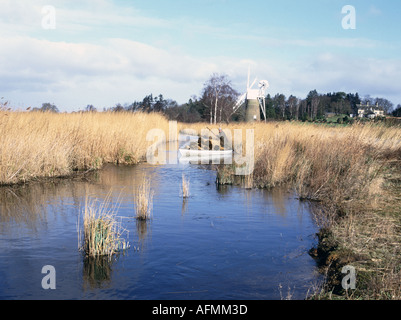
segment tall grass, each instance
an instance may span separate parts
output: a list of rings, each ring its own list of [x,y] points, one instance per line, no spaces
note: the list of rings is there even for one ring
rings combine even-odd
[[[152,215],[153,203],[153,196],[154,194],[152,189],[151,191],[150,180],[145,176],[143,176],[140,185],[136,187],[136,190],[134,190],[135,202],[135,208],[136,218],[139,220],[146,220],[151,219]]]
[[[81,230],[78,224],[78,238],[80,249],[89,257],[99,257],[106,256],[110,258],[112,255],[129,247],[129,243],[123,236],[127,231],[122,228],[121,224],[118,220],[116,215],[118,208],[111,203],[111,191],[102,202],[96,199],[89,199],[88,193],[86,196],[83,217],[83,230]]]
[[[401,153],[401,130],[397,128],[385,128],[373,125],[369,126],[356,125],[351,127],[339,128],[327,128],[319,126],[288,123],[284,124],[268,125],[263,129],[258,126],[255,130],[255,140],[257,144],[255,148],[255,164],[254,179],[257,185],[270,187],[285,183],[289,183],[293,185],[301,197],[325,202],[336,203],[358,199],[373,200],[380,194],[380,182],[382,178],[382,169],[390,160],[398,160]]]
[[[383,169],[386,165],[401,160],[401,127],[387,127],[375,124],[369,125],[356,124],[348,127],[326,127],[318,125],[295,122],[260,123],[221,125],[223,130],[242,129],[243,148],[246,144],[246,138],[245,129],[254,129],[254,155],[255,165],[251,180],[254,187],[273,187],[284,184],[289,184],[293,186],[302,198],[334,202],[355,198],[373,199],[380,195]],[[201,130],[205,128],[205,124],[193,124],[180,127],[191,129],[200,134]],[[224,166],[220,169],[228,171]]]
[[[69,175],[75,171],[83,171],[101,168],[105,163],[136,164],[146,158],[146,150],[151,143],[146,141],[147,132],[154,128],[159,128],[168,133],[168,120],[159,114],[135,113],[111,113],[111,112],[60,114],[36,112],[10,112],[0,111],[0,185],[24,182],[43,177],[53,177]]]

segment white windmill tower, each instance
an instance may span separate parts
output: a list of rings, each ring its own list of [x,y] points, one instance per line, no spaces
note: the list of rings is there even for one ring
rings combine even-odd
[[[246,109],[245,122],[261,121],[259,107],[263,114],[266,122],[266,112],[265,97],[266,91],[269,87],[269,83],[267,80],[263,80],[259,81],[258,85],[258,89],[253,89],[253,87],[257,81],[257,77],[250,86],[250,68],[248,72],[247,91],[239,97],[234,107],[234,112],[240,108],[244,103]]]

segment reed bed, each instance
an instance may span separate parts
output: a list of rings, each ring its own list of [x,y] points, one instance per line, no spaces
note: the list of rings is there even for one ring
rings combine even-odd
[[[233,134],[235,128],[242,131],[243,154],[245,154],[246,140],[246,129],[254,129],[254,168],[251,179],[254,187],[273,187],[284,184],[291,183],[296,189],[300,197],[325,201],[328,197],[336,202],[346,198],[353,199],[363,194],[365,198],[373,198],[381,193],[380,183],[382,179],[382,171],[385,166],[401,158],[401,127],[386,127],[378,125],[356,125],[345,127],[326,127],[321,125],[307,124],[296,122],[266,123],[221,125],[223,130],[227,130]],[[186,125],[187,129],[200,133],[202,129],[207,128],[205,124]],[[228,170],[223,166],[220,170]]]
[[[0,111],[0,185],[4,185],[30,181],[37,178],[67,176],[76,171],[84,171],[98,169],[107,163],[128,164],[135,164],[146,159],[146,151],[151,142],[146,141],[146,135],[152,128],[159,128],[168,133],[168,120],[160,114],[136,113],[115,113],[109,112],[60,114],[37,112],[12,112]]]
[[[78,233],[79,249],[83,251],[87,257],[110,257],[115,253],[123,251],[129,247],[129,243],[124,237],[127,232],[122,226],[116,215],[118,210],[118,205],[112,205],[111,200],[111,191],[102,202],[96,199],[89,199],[88,195],[86,195],[85,206],[83,212],[83,230],[81,230],[78,224]]]
[[[151,189],[150,183],[150,179],[144,176],[141,181],[140,185],[136,187],[134,191],[135,203],[135,208],[136,218],[139,220],[148,220],[152,218],[153,200],[154,193]]]

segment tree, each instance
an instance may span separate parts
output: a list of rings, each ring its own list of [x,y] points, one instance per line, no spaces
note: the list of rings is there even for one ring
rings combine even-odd
[[[274,107],[273,99],[272,99],[270,94],[267,94],[266,99],[265,97],[266,113],[266,119],[275,119],[276,117],[276,113]],[[262,113],[261,111],[261,115],[262,117]]]
[[[140,109],[141,105],[141,103],[137,101],[134,101],[134,102],[128,105],[127,105],[125,109],[130,112],[134,112]]]
[[[357,105],[361,103],[361,101],[358,93],[354,94],[350,93],[348,94],[347,95],[347,99],[350,103],[350,106],[353,114],[358,114],[358,109]]]
[[[290,119],[294,119],[298,120],[298,115],[299,111],[300,103],[299,99],[292,95],[288,98],[287,102],[288,110]]]
[[[117,104],[116,105],[114,108],[112,108],[113,113],[114,112],[124,112],[125,110],[123,106],[119,103]]]
[[[97,109],[92,105],[87,105],[87,107],[85,109],[86,112],[97,112]]]
[[[395,117],[401,117],[401,104],[398,104],[396,108],[393,112],[392,115]]]
[[[351,104],[349,100],[347,98],[347,94],[344,92],[338,92],[333,96],[332,100],[335,104],[336,112],[338,114],[349,114],[352,112],[351,108]]]
[[[374,104],[379,106],[382,107],[386,114],[390,114],[392,112],[393,106],[394,106],[392,102],[384,98],[377,98],[374,100]]]
[[[237,109],[239,110],[234,111],[234,107],[237,101],[239,94],[237,91],[230,87],[227,87],[224,93],[223,99],[221,99],[221,103],[219,107],[219,122],[225,122],[228,124],[231,120],[234,114],[240,115],[242,109]]]
[[[308,104],[306,99],[303,99],[300,104],[300,117],[302,121],[304,121],[308,120],[309,116],[308,115]]]
[[[205,121],[207,117],[204,113],[205,109],[203,103],[199,100],[198,100],[196,96],[192,96],[187,103],[183,104],[179,106],[176,101],[172,100],[166,100],[166,107],[164,110],[164,114],[171,120],[175,120],[181,122],[185,122],[189,123]]]
[[[234,113],[233,108],[236,102],[239,95],[232,87],[227,75],[221,75],[214,73],[210,78],[204,85],[201,101],[209,112],[209,119],[211,124],[223,121],[229,122],[231,118]]]
[[[153,95],[151,94],[149,95],[144,97],[143,101],[142,102],[141,107],[142,111],[151,112],[153,109],[153,104],[154,100],[153,99]]]
[[[51,112],[58,113],[59,111],[57,107],[56,106],[56,105],[49,103],[43,103],[41,108],[39,110],[43,112]]]
[[[276,111],[276,115],[279,115],[282,119],[286,119],[285,118],[286,100],[285,95],[281,94],[276,94],[274,98],[273,99],[273,104]]]
[[[365,105],[368,104],[373,104],[374,99],[370,97],[372,96],[368,95],[365,95],[361,101],[361,103]]]
[[[158,112],[163,112],[166,106],[166,101],[164,99],[162,94],[159,95],[159,96],[154,99],[153,110],[153,111]]]
[[[138,111],[147,112],[165,112],[168,108],[177,107],[177,102],[171,99],[164,99],[163,95],[159,93],[159,95],[154,97],[153,94],[151,94],[144,97],[142,101],[135,101],[130,104],[126,104],[125,109],[127,111],[134,112]]]
[[[311,90],[313,91],[310,91],[307,97],[307,100],[308,114],[311,119],[315,119],[317,117],[319,102],[320,104],[320,97],[316,90]]]

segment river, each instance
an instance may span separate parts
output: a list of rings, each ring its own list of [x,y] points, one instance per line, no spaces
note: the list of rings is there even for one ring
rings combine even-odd
[[[236,186],[219,186],[215,184],[216,172],[205,165],[182,164],[154,166],[146,164],[134,166],[109,166],[84,178],[60,179],[49,182],[34,182],[23,186],[0,188],[0,299],[156,299],[167,300],[196,299],[259,300],[291,298],[304,299],[309,291],[319,280],[315,262],[308,254],[308,250],[316,244],[315,235],[318,229],[314,223],[308,204],[297,199],[295,194],[284,189],[264,190],[249,190]],[[103,199],[111,190],[114,203],[118,205],[118,215],[125,229],[131,246],[128,250],[113,257],[111,261],[105,259],[93,260],[85,258],[79,248],[77,227],[82,215],[86,191],[92,198]],[[134,201],[133,190],[143,174],[150,178],[153,192],[153,219],[140,223],[134,217]],[[53,266],[55,271],[55,289],[44,290],[42,282],[46,274],[42,272],[43,266]],[[182,173],[190,179],[190,197],[184,201],[180,194]]]

